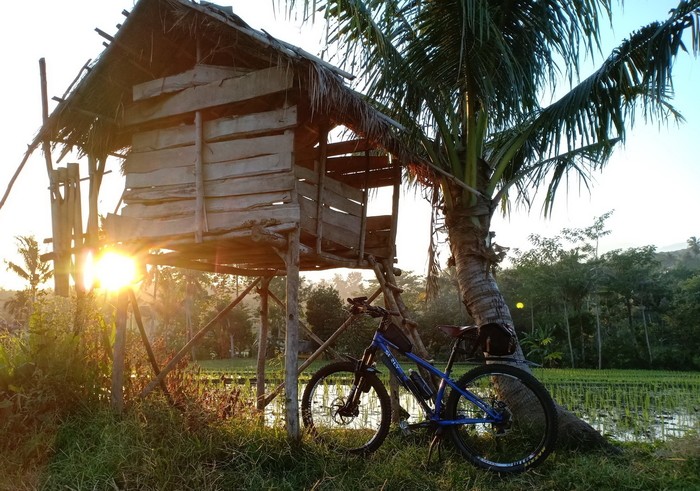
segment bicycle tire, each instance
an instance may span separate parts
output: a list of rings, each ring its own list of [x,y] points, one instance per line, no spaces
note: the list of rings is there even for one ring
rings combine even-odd
[[[355,362],[337,362],[325,366],[313,374],[303,393],[301,410],[304,426],[314,439],[337,451],[355,454],[366,454],[374,451],[384,442],[390,427],[390,398],[383,384],[374,373],[364,373],[364,380],[367,391],[362,393],[357,414],[351,417],[340,416],[337,411],[344,402],[352,384],[355,372]]]
[[[557,414],[555,404],[544,386],[530,374],[516,367],[499,364],[478,366],[463,375],[457,382],[458,386],[475,394],[491,407],[497,406],[508,418],[501,424],[488,423],[470,424],[451,426],[449,430],[452,441],[461,454],[478,467],[501,473],[515,473],[524,471],[542,463],[555,448],[557,436]],[[486,418],[486,413],[457,391],[452,389],[446,404],[447,419],[470,418]]]

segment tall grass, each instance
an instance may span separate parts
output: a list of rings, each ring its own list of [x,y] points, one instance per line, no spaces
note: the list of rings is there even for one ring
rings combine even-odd
[[[497,489],[505,491],[538,490],[697,489],[700,484],[700,438],[654,446],[637,444],[626,448],[621,455],[561,453],[553,455],[542,466],[526,474],[504,478],[473,468],[446,444],[430,464],[426,464],[428,436],[422,432],[406,438],[396,430],[376,453],[366,458],[335,454],[305,437],[300,445],[290,442],[281,428],[262,426],[244,418],[212,419],[202,414],[203,410],[191,407],[184,411],[174,408],[158,397],[132,405],[119,419],[104,409],[74,415],[62,424],[55,440],[55,453],[28,488],[48,490],[84,489],[95,490],[167,490],[171,489],[222,490],[412,490]],[[27,481],[4,482],[4,489],[20,489]]]

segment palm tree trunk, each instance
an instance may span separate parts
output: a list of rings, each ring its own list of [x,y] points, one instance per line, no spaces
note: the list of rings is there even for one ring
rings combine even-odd
[[[602,341],[600,319],[600,299],[599,295],[596,295],[595,317],[596,319],[596,333],[598,353],[598,370],[602,369]]]
[[[565,325],[570,356],[571,368],[575,368],[575,361],[572,341],[571,336],[571,332],[569,320],[567,304],[565,299],[563,303],[564,313],[564,321]]]
[[[647,310],[643,304],[640,307],[641,309],[643,325],[644,332],[646,345],[648,354],[649,364],[650,369],[653,362],[652,352],[649,335],[648,330],[647,320],[645,312]]]
[[[450,209],[445,212],[445,223],[447,228],[452,256],[454,263],[460,292],[468,313],[477,325],[493,322],[502,324],[515,331],[509,309],[498,287],[492,272],[492,268],[496,261],[496,256],[491,249],[489,228],[490,216],[481,216],[479,221],[469,209]],[[611,445],[591,426],[563,407],[557,405],[559,418],[559,445],[569,448],[601,448],[610,449]],[[514,358],[524,360],[522,349],[518,343]],[[530,371],[527,365],[519,365],[520,368]]]

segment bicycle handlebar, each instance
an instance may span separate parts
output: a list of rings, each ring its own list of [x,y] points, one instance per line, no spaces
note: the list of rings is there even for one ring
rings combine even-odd
[[[401,313],[396,311],[391,311],[379,306],[370,305],[367,301],[367,297],[357,297],[353,298],[347,298],[347,300],[351,305],[351,313],[354,315],[365,313],[373,317],[401,316]]]

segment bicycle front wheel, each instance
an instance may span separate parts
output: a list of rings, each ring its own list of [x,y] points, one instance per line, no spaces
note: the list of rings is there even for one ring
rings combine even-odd
[[[387,436],[390,424],[390,398],[384,386],[377,376],[371,373],[365,373],[358,405],[348,410],[346,404],[355,374],[355,362],[336,362],[323,367],[312,376],[303,393],[301,410],[305,427],[315,439],[341,452],[360,454],[372,452],[378,448]]]
[[[520,472],[539,464],[554,450],[557,434],[557,415],[555,406],[547,390],[531,375],[513,366],[494,364],[480,366],[464,374],[457,383],[459,387],[474,394],[480,401],[500,415],[498,419],[493,418],[466,397],[455,390],[451,391],[446,407],[448,420],[466,418],[484,421],[473,424],[450,426],[451,437],[457,449],[476,466],[498,472]]]

